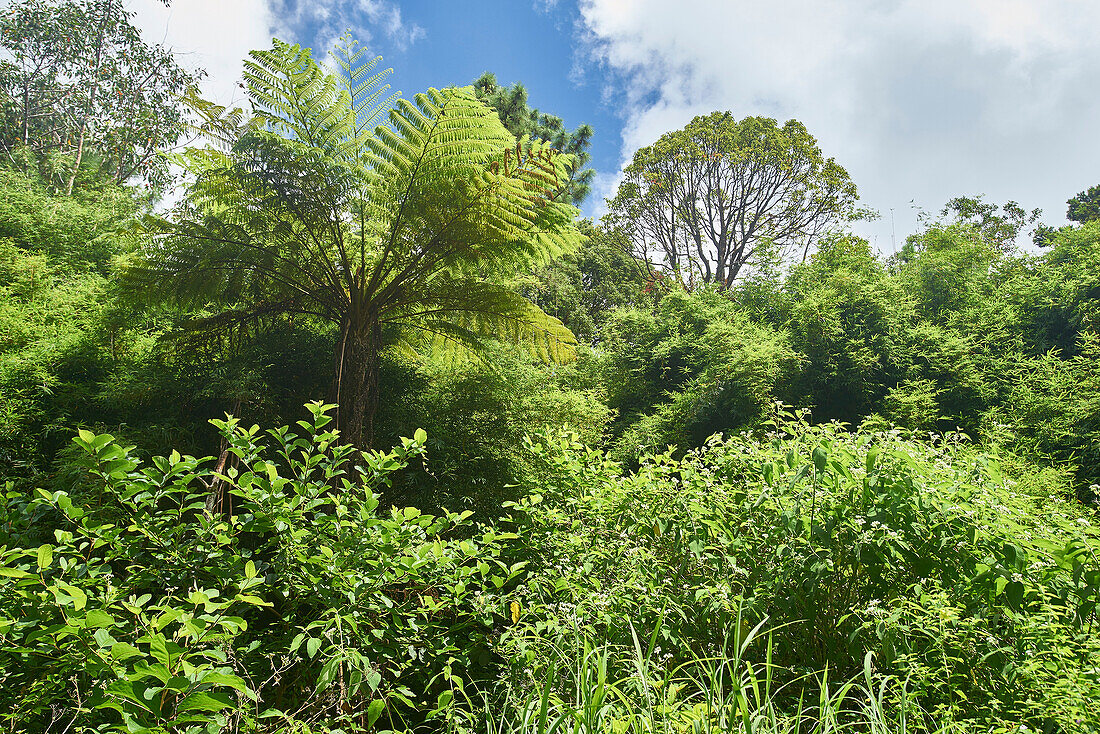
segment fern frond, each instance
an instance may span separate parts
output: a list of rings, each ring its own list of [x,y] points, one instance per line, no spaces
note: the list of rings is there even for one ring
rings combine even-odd
[[[219,309],[206,325],[212,328],[282,311],[304,312],[345,326],[366,320],[402,329],[415,349],[453,353],[478,348],[487,339],[505,339],[548,361],[574,359],[576,341],[570,331],[501,282],[499,275],[529,270],[581,244],[574,208],[557,200],[568,181],[573,159],[538,141],[517,141],[469,88],[430,89],[410,99],[395,99],[384,82],[390,72],[349,41],[333,51],[334,72],[322,68],[305,48],[276,41],[271,49],[254,52],[246,64],[245,81],[255,115],[208,105],[200,113],[221,137],[219,147],[189,150],[178,158],[194,180],[171,218],[145,220],[145,253],[126,275],[133,290],[193,305],[211,305]],[[376,124],[388,110],[388,125]]]

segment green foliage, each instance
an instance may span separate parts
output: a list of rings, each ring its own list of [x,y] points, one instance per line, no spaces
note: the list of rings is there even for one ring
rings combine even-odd
[[[934,381],[925,379],[923,380],[906,380],[888,391],[883,400],[883,415],[893,424],[918,431],[930,431],[936,427],[940,418],[938,403],[939,392]]]
[[[673,443],[683,449],[692,448],[717,431],[739,430],[753,425],[771,403],[778,385],[786,383],[797,369],[798,359],[785,334],[749,321],[723,291],[708,289],[692,293],[674,291],[664,296],[654,313],[635,309],[616,312],[604,331],[604,378],[609,406],[619,413],[615,425],[616,455],[628,459]]]
[[[580,340],[595,346],[602,342],[602,330],[614,309],[629,307],[643,307],[654,302],[654,296],[644,268],[622,248],[612,235],[585,220],[578,227],[587,238],[580,248],[555,261],[528,279],[521,282],[521,292],[548,314],[559,319]]]
[[[1016,240],[1024,228],[1035,224],[1041,214],[1041,210],[1037,209],[1027,212],[1016,202],[1010,201],[1000,207],[986,201],[980,195],[976,197],[957,197],[950,200],[942,211],[942,216],[953,216],[956,222],[972,228],[978,233],[984,241],[1001,251],[1006,252],[1014,250]]]
[[[916,298],[919,312],[928,319],[945,320],[961,316],[984,298],[991,298],[995,284],[989,277],[990,272],[1004,257],[994,242],[986,241],[972,225],[955,224],[947,226],[933,225],[923,233],[911,237],[899,254],[901,273],[911,294]]]
[[[1042,255],[1014,249],[1038,213],[960,196],[888,261],[863,240],[831,229],[854,214],[855,187],[799,123],[711,114],[639,151],[604,223],[577,222],[573,206],[587,192],[589,130],[528,108],[524,87],[502,88],[487,74],[472,88],[435,90],[395,103],[380,63],[346,39],[328,72],[300,47],[282,43],[251,55],[244,74],[251,112],[187,98],[210,145],[178,155],[192,181],[175,210],[128,225],[151,201],[119,181],[166,182],[161,151],[183,128],[175,98],[188,77],[162,49],[142,44],[118,1],[21,0],[1,19],[0,140],[11,162],[0,173],[0,722],[12,731],[245,732],[447,731],[701,734],[705,732],[1098,732],[1100,539],[1094,507],[1100,486],[1100,224],[1092,220],[1093,188],[1069,200],[1072,227],[1035,229]],[[311,402],[309,420],[264,432],[222,412],[273,425],[322,395],[344,406]]]
[[[72,197],[64,197],[51,192],[43,180],[33,174],[27,175],[3,165],[0,169],[0,239],[5,239],[20,250],[49,258],[51,266],[71,272],[91,269],[105,276],[112,257],[120,252],[123,243],[112,233],[139,210],[139,205],[131,191],[118,186],[102,184],[76,190]]]
[[[697,283],[715,284],[720,288],[730,288],[744,270],[750,270],[764,254],[776,251],[805,256],[821,235],[854,215],[856,188],[845,170],[832,159],[824,158],[813,136],[795,119],[781,126],[771,118],[751,117],[738,121],[728,112],[696,117],[682,130],[666,133],[654,144],[637,151],[613,200],[609,202],[608,226],[629,242],[636,256],[690,289]]]
[[[417,425],[428,426],[429,465],[422,471],[407,473],[395,484],[394,497],[428,511],[440,507],[475,510],[480,517],[494,518],[500,515],[502,502],[517,499],[518,486],[533,470],[531,457],[524,447],[524,435],[541,427],[567,428],[578,433],[586,443],[598,444],[611,417],[592,375],[592,357],[583,355],[576,365],[556,366],[550,370],[516,354],[506,343],[488,346],[486,359],[454,366],[433,361],[403,360],[393,356],[385,360],[380,380],[386,399],[380,409],[378,427],[380,440],[387,443],[413,431]]]
[[[186,126],[178,100],[202,75],[183,70],[166,47],[146,43],[131,22],[132,14],[120,0],[20,0],[8,6],[0,23],[0,41],[6,53],[0,68],[0,146],[11,159],[23,161],[27,170],[35,166],[52,189],[71,194],[78,178],[85,173],[118,184],[137,178],[148,182],[155,192],[162,190],[171,175],[161,151],[175,144]]]
[[[1068,207],[1066,217],[1071,221],[1083,224],[1100,219],[1100,184],[1079,193],[1067,201]]]
[[[98,346],[110,340],[102,329],[109,293],[110,259],[123,250],[123,243],[112,232],[139,207],[127,190],[104,184],[91,191],[79,189],[70,197],[54,194],[38,179],[4,167],[0,168],[0,477],[28,476],[71,434],[74,416],[81,414],[104,374],[105,356]]]
[[[878,726],[878,731],[1093,731],[1100,695],[1095,628],[1100,591],[1097,520],[1056,496],[1057,474],[974,448],[959,433],[921,444],[888,432],[848,433],[834,424],[813,427],[779,408],[765,434],[713,440],[681,459],[649,454],[632,473],[569,434],[548,434],[526,443],[535,470],[525,487],[538,493],[506,504],[512,515],[495,528],[471,526],[468,513],[427,516],[410,506],[380,510],[381,499],[426,451],[423,431],[386,454],[340,446],[327,405],[311,404],[312,419],[262,434],[231,419],[216,421],[231,448],[218,463],[173,454],[142,465],[110,436],[83,432],[76,439],[99,490],[98,500],[80,505],[64,492],[6,495],[0,567],[2,699],[11,721],[126,731],[326,731],[335,726],[409,731],[424,726],[463,733],[495,721],[494,732],[580,725],[588,732],[652,731],[657,722],[673,731],[824,731],[826,726]]]
[[[531,448],[546,459],[532,498],[512,507],[532,576],[516,593],[519,623],[503,641],[528,668],[552,672],[556,655],[545,640],[587,638],[631,649],[640,636],[642,656],[659,660],[661,671],[691,669],[700,660],[726,658],[731,634],[745,641],[758,625],[768,629],[767,641],[739,653],[774,683],[775,702],[790,712],[817,697],[820,673],[842,681],[860,673],[870,652],[876,670],[906,684],[888,689],[886,712],[915,704],[925,714],[909,716],[916,732],[948,719],[978,731],[1085,731],[1099,720],[1100,679],[1095,668],[1100,539],[1095,516],[1051,495],[1052,476],[975,449],[958,433],[929,444],[907,441],[890,432],[848,434],[834,425],[812,426],[780,416],[766,436],[715,440],[679,461],[666,454],[648,457],[634,474],[625,474],[602,453],[582,446],[569,437],[546,437]],[[644,711],[651,692],[631,690],[635,711]]]
[[[1093,502],[1097,501],[1100,484],[1100,342],[1095,333],[1085,333],[1077,354],[1067,360],[1052,352],[1020,364],[1014,373],[1006,400],[991,412],[991,419],[1012,426],[1019,435],[1018,440],[1036,456],[1048,458],[1071,466],[1079,476],[1078,493],[1082,500]]]
[[[888,277],[884,267],[873,255],[867,242],[850,236],[828,239],[807,263],[793,269],[784,286],[787,303],[783,325],[790,331],[792,347],[809,361],[793,388],[798,404],[812,405],[818,418],[847,420],[871,412],[884,395],[888,385],[896,384],[906,360],[906,335],[914,320],[911,308],[899,283]]]
[[[228,463],[171,454],[142,465],[110,436],[82,432],[76,440],[101,493],[98,505],[78,506],[64,493],[45,493],[28,504],[18,493],[5,498],[4,515],[16,519],[43,508],[55,528],[48,542],[33,547],[5,529],[0,570],[3,697],[5,717],[23,730],[41,731],[56,723],[123,731],[207,731],[227,727],[250,729],[267,719],[323,724],[374,722],[384,714],[392,727],[437,697],[483,667],[495,609],[483,592],[508,587],[520,571],[498,560],[506,534],[470,528],[467,513],[430,516],[410,507],[379,512],[379,495],[395,475],[424,454],[423,431],[390,452],[363,453],[337,443],[328,406],[316,403],[310,420],[262,434],[231,419],[216,422],[230,445]]]
[[[1033,325],[1029,347],[1039,353],[1055,348],[1069,356],[1077,353],[1081,336],[1087,332],[1100,333],[1100,227],[1097,223],[1090,223],[1061,233],[1050,242],[1050,249],[1034,267],[1021,287],[1020,308]]]
[[[496,111],[501,122],[517,140],[540,140],[549,144],[553,149],[572,156],[572,167],[569,180],[562,189],[562,198],[578,206],[586,199],[591,190],[591,183],[595,175],[595,169],[585,167],[591,157],[588,151],[593,133],[591,126],[583,123],[571,131],[566,128],[562,119],[529,107],[526,87],[518,81],[510,87],[500,87],[494,74],[486,71],[472,84],[476,97]]]

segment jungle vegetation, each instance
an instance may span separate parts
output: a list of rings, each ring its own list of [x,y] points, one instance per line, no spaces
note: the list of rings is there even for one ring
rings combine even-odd
[[[802,124],[716,111],[638,151],[603,220],[583,220],[575,207],[589,195],[591,130],[530,106],[525,86],[500,87],[494,75],[401,98],[391,94],[383,64],[347,38],[328,57],[280,40],[245,60],[246,108],[220,108],[197,94],[200,75],[139,35],[123,5],[109,0],[16,0],[0,24],[0,727],[9,732],[519,732],[591,734],[741,732],[1100,732],[1100,517],[1100,224],[1097,187],[1067,197],[1069,225],[1055,229],[1019,204],[959,195],[887,259],[854,232],[861,210],[855,183]]]

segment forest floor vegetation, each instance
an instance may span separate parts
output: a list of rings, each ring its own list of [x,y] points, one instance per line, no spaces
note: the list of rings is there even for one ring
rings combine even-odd
[[[764,431],[715,438],[685,456],[648,455],[633,472],[566,432],[535,435],[525,444],[536,469],[503,518],[479,523],[470,511],[432,515],[381,503],[395,476],[425,459],[423,431],[387,452],[362,452],[343,444],[331,427],[331,406],[313,403],[309,420],[265,432],[232,419],[215,422],[229,446],[229,462],[171,454],[143,462],[111,436],[82,431],[74,440],[88,476],[75,492],[6,492],[0,546],[0,711],[10,731],[243,732],[247,731],[654,732],[787,732],[1096,731],[1100,716],[1100,645],[1095,634],[1100,587],[1100,535],[1095,514],[1053,491],[1068,478],[949,434],[918,442],[895,430],[849,430],[838,424],[813,425],[779,405]]]

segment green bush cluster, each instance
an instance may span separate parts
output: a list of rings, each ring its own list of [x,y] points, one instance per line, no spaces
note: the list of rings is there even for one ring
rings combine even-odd
[[[229,447],[217,461],[173,454],[143,463],[110,436],[83,432],[75,440],[96,489],[80,504],[63,492],[7,493],[0,558],[0,666],[6,722],[22,730],[239,731],[483,730],[490,721],[511,732],[539,706],[575,723],[590,715],[585,697],[608,696],[594,732],[645,731],[644,718],[675,731],[715,731],[720,720],[767,722],[777,732],[830,718],[863,726],[876,715],[887,731],[1014,731],[1091,732],[1100,720],[1100,648],[1094,634],[1100,597],[1100,533],[1095,518],[1058,495],[1066,476],[975,447],[959,433],[918,444],[894,431],[849,431],[774,408],[767,433],[716,439],[682,457],[647,454],[634,472],[568,433],[547,433],[526,443],[535,478],[495,524],[471,524],[471,512],[425,515],[413,507],[383,507],[396,477],[424,458],[427,436],[421,431],[389,452],[362,452],[340,444],[326,405],[313,403],[310,420],[262,433],[233,419],[216,422]]]
[[[516,593],[523,623],[504,640],[521,667],[513,672],[516,681],[532,682],[530,671],[547,671],[558,655],[547,642],[561,638],[592,639],[630,650],[635,634],[652,635],[662,671],[691,667],[699,659],[727,655],[732,633],[744,640],[756,626],[769,631],[758,635],[752,662],[784,688],[788,712],[817,694],[822,670],[842,681],[859,675],[869,653],[875,670],[897,684],[888,708],[916,705],[915,732],[947,720],[981,731],[1095,731],[1100,718],[1100,649],[1094,634],[1100,597],[1100,536],[1094,515],[1058,495],[1068,478],[978,449],[957,432],[920,444],[891,431],[848,432],[835,424],[816,425],[782,416],[762,435],[716,439],[679,460],[667,453],[648,456],[636,472],[624,474],[617,462],[567,436],[545,438],[531,447],[544,461],[534,496],[512,507],[531,576]]]
[[[485,592],[513,585],[523,566],[501,561],[508,534],[471,527],[468,513],[430,516],[410,507],[379,511],[379,495],[394,475],[424,456],[423,431],[391,451],[364,453],[339,443],[325,405],[313,403],[310,419],[263,434],[232,419],[216,422],[230,447],[220,461],[171,454],[143,464],[109,435],[83,432],[75,439],[99,494],[97,503],[77,504],[66,493],[40,491],[34,499],[10,490],[4,502],[0,603],[0,708],[6,727],[27,732],[62,729],[155,732],[281,730],[286,725],[371,726],[384,717],[388,728],[431,717],[433,708],[446,709],[453,688],[488,669],[490,636],[498,613]]]

